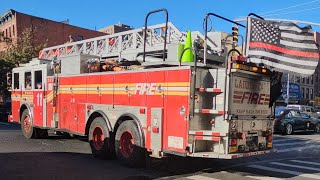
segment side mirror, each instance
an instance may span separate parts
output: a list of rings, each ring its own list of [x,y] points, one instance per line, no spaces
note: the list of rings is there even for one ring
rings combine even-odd
[[[7,74],[7,89],[8,91],[12,90],[12,73],[10,72],[8,73]]]

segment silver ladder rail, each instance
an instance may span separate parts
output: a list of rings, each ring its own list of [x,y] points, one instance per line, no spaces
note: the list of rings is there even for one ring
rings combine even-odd
[[[122,57],[132,60],[136,58],[137,54],[143,53],[143,44],[144,38],[143,36],[144,28],[139,28],[137,29],[131,30],[114,34],[88,39],[81,41],[60,45],[43,49],[39,54],[39,59],[52,59],[55,57],[59,57],[73,55],[86,54],[98,56],[103,57]],[[148,51],[163,51],[164,33],[165,23],[159,24],[148,27],[147,34],[146,44]],[[179,42],[184,42],[183,33],[176,28],[171,22],[168,22],[168,31],[167,40],[168,44],[174,42],[178,43]]]

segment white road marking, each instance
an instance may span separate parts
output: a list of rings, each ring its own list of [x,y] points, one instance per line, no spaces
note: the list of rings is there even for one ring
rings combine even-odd
[[[283,166],[290,167],[291,167],[303,169],[311,170],[320,172],[320,168],[316,168],[304,166],[295,165],[282,163],[274,162],[269,163],[272,164]]]
[[[283,180],[280,178],[271,177],[265,176],[246,176],[244,177],[249,178],[261,180]]]
[[[3,125],[8,126],[9,124],[10,123],[6,123],[0,122],[0,125]]]
[[[301,172],[297,171],[293,171],[281,169],[268,167],[267,166],[255,165],[250,165],[246,167],[248,167],[262,170],[267,171],[277,172],[280,173],[289,174],[301,177],[317,179],[320,179],[320,176],[313,174],[305,174]]]
[[[281,153],[293,151],[300,151],[305,149],[318,148],[320,147],[320,145],[309,145],[311,146],[302,147],[298,147],[288,148],[280,150],[277,150],[277,153]]]
[[[199,175],[196,175],[192,176],[186,177],[187,179],[198,180],[220,180],[218,179],[217,179],[209,177]]]
[[[303,142],[296,142],[288,143],[274,144],[275,147],[285,146],[294,145],[302,145],[310,143],[313,143],[310,141],[305,141]]]
[[[300,140],[298,139],[278,139],[280,140],[277,139],[272,141],[274,142],[273,143],[285,142],[289,141]]]
[[[289,161],[295,162],[307,164],[314,165],[319,165],[320,167],[320,163],[312,162],[307,161],[295,160],[291,160]]]

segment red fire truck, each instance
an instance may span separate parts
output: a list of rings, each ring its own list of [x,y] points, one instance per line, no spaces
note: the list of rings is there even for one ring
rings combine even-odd
[[[204,36],[197,31],[192,33],[194,62],[181,62],[182,54],[192,48],[186,48],[181,52],[181,44],[185,42],[185,33],[180,32],[171,22],[147,27],[147,21],[150,14],[167,10],[162,9],[148,13],[145,23],[146,27],[43,49],[39,55],[39,59],[34,59],[24,66],[12,69],[12,113],[9,117],[10,122],[21,123],[23,135],[27,138],[42,138],[48,135],[48,129],[88,137],[93,155],[97,157],[116,157],[130,165],[143,165],[146,155],[158,158],[173,155],[196,157],[230,159],[267,153],[272,150],[272,130],[273,126],[272,111],[269,107],[270,89],[270,70],[247,64],[239,51],[235,49],[227,51],[227,39],[232,36],[216,32],[205,32]],[[205,17],[212,16],[221,17],[211,13]],[[224,18],[238,26],[242,25]],[[236,32],[232,38],[238,38]],[[229,58],[234,53],[239,55]]]

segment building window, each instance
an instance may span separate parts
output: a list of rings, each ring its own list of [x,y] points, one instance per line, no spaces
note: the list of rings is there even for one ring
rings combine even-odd
[[[313,99],[313,89],[310,89],[310,99]]]
[[[306,99],[309,99],[309,88],[306,88]]]
[[[306,84],[309,84],[310,83],[309,79],[310,80],[308,76],[306,79]]]
[[[14,38],[15,35],[15,25],[12,26],[12,32]]]
[[[9,28],[9,36],[11,39],[11,25]]]
[[[298,76],[296,76],[296,82],[299,83],[300,83],[300,77]]]
[[[306,97],[305,96],[305,88],[303,87],[301,88],[302,92],[302,98]]]
[[[5,37],[8,37],[8,29],[6,29],[5,32]]]
[[[316,74],[316,82],[320,81],[319,80],[319,77],[317,72]]]
[[[305,78],[302,78],[302,83],[305,83]]]
[[[315,84],[314,83],[314,79],[312,74],[311,79],[311,85]]]

